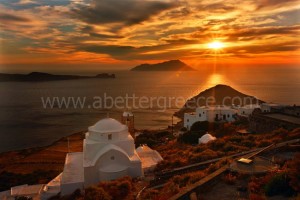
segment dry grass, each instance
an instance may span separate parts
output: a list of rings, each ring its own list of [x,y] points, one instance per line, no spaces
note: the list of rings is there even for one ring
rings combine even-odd
[[[15,173],[28,174],[33,172],[37,170],[45,170],[43,171],[51,170],[62,171],[63,169],[66,154],[68,151],[68,145],[67,138],[63,138],[58,141],[46,147],[26,149],[26,150],[8,152],[0,154],[0,173],[4,171]],[[77,133],[69,136],[70,146],[70,151],[75,152],[82,151],[83,139],[83,133]]]

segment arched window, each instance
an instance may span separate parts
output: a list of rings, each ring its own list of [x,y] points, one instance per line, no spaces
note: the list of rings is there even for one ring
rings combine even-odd
[[[112,134],[108,134],[108,140],[112,140]]]

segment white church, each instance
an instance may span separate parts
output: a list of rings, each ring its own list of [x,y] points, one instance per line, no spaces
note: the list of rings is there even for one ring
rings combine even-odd
[[[46,199],[60,192],[62,196],[65,195],[70,194],[77,189],[81,189],[98,183],[101,181],[113,180],[124,176],[139,177],[143,176],[142,162],[135,148],[134,140],[128,130],[128,126],[112,118],[106,118],[99,121],[94,125],[89,127],[83,143],[83,152],[78,152],[68,153],[66,157],[64,169],[61,174],[45,186],[41,195],[42,199]]]
[[[35,185],[22,185],[13,187],[9,190],[0,192],[0,199],[11,200],[18,196],[25,196],[34,199],[40,199],[45,200],[58,194],[62,196],[71,194],[77,189],[83,189],[101,181],[106,181],[116,179],[121,177],[128,176],[135,178],[144,176],[144,172],[151,172],[159,162],[163,160],[158,152],[145,145],[140,146],[136,151],[134,141],[134,115],[130,112],[124,112],[120,122],[111,118],[102,119],[92,126],[89,127],[83,142],[83,152],[75,152],[67,153],[63,172],[55,178],[45,185],[41,184]]]
[[[144,176],[144,170],[148,170],[149,166],[153,167],[162,159],[159,153],[147,147],[148,152],[152,151],[155,153],[148,153],[147,155],[139,148],[140,156],[135,148],[134,139],[127,127],[133,127],[132,123],[133,117],[132,113],[126,113],[123,113],[122,122],[126,123],[123,124],[116,120],[111,118],[106,118],[99,121],[94,125],[89,127],[83,143],[83,152],[73,152],[67,154],[63,172],[54,179],[44,186],[40,192],[40,199],[46,199],[59,193],[61,194],[61,196],[73,193],[77,189],[83,189],[94,184],[104,181],[116,179],[125,176],[130,176],[134,178]]]

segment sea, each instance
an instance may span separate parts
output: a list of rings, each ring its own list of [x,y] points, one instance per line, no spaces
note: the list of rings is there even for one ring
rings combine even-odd
[[[135,128],[142,130],[147,129],[157,130],[166,128],[172,124],[172,115],[184,105],[184,101],[196,95],[202,91],[218,84],[226,84],[243,93],[254,96],[264,101],[289,105],[300,104],[300,67],[230,67],[219,70],[200,70],[196,72],[153,72],[119,71],[106,70],[106,72],[117,74],[115,79],[89,79],[43,82],[0,82],[0,152],[15,150],[48,145],[61,138],[80,131],[84,131],[99,120],[106,117],[111,117],[120,120],[123,111],[130,111],[134,114]],[[46,106],[43,103],[50,99],[85,99],[84,105],[61,106],[57,103]],[[174,123],[180,119],[173,118]]]

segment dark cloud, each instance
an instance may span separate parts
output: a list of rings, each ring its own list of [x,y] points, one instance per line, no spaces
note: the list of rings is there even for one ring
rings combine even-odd
[[[122,58],[127,56],[132,53],[137,51],[138,49],[134,47],[130,46],[126,46],[110,45],[84,45],[86,46],[81,46],[80,45],[79,50],[81,50],[89,52],[105,54],[111,55],[113,57],[118,58]]]
[[[287,3],[291,2],[295,2],[295,0],[259,0],[261,1],[256,1],[257,5],[257,9],[262,9],[267,7],[276,6],[280,6]]]
[[[22,17],[10,14],[0,14],[0,22],[4,23],[17,22],[29,22],[30,20],[24,17]]]
[[[98,24],[121,23],[127,25],[137,24],[149,19],[150,17],[159,13],[174,7],[178,4],[174,3],[169,3],[161,1],[155,1],[133,0],[94,0],[89,6],[85,6],[81,5],[81,6],[74,9],[72,13],[81,20],[91,24]]]
[[[288,11],[280,13],[280,15],[276,15],[273,17],[277,20],[271,24],[273,25],[280,26],[291,26],[295,24],[300,24],[300,9],[295,9],[297,10]]]
[[[197,41],[181,40],[169,40],[168,44],[149,46],[137,47],[129,46],[107,45],[81,45],[78,50],[90,52],[95,53],[106,54],[116,59],[123,60],[134,60],[151,59],[155,60],[160,59],[169,59],[173,57],[183,56],[188,55],[203,55],[207,56],[207,52],[205,49],[196,51],[191,51],[188,49],[175,48],[180,47],[184,44],[192,44]],[[295,42],[276,43],[269,44],[255,45],[255,44],[233,47],[229,47],[224,49],[224,53],[233,55],[237,57],[248,57],[255,54],[261,54],[273,52],[282,52],[295,51],[299,49],[299,43]],[[167,51],[171,48],[172,50]],[[148,53],[153,52],[155,53]]]
[[[123,38],[123,36],[114,34],[115,35],[112,35],[100,33],[92,26],[88,25],[86,26],[85,26],[81,28],[80,29],[82,33],[86,33],[87,34],[91,37],[93,38],[104,39],[114,39]],[[90,39],[92,38],[88,38]]]
[[[215,12],[225,12],[232,11],[236,9],[236,7],[224,4],[225,3],[213,3],[215,4],[204,5],[202,9],[209,10]]]
[[[232,32],[227,34],[228,38],[229,41],[240,40],[247,40],[261,38],[261,36],[268,35],[278,35],[297,34],[300,30],[300,25],[294,25],[296,26],[292,26],[272,27],[264,27],[254,28],[235,30]]]
[[[177,44],[166,44],[150,46],[135,47],[131,46],[106,45],[82,45],[77,49],[80,51],[85,51],[95,53],[106,54],[116,59],[124,60],[145,59],[154,59],[167,58],[167,56],[176,57],[178,56],[178,51],[175,50],[171,51],[166,51],[165,50],[169,48],[173,48],[177,46],[178,46],[179,42],[181,45],[184,41],[180,42],[177,41]],[[151,54],[147,54],[147,53],[152,51],[165,51]],[[180,49],[181,55],[183,55],[183,51]],[[183,50],[186,52],[188,52],[188,50]]]
[[[169,44],[176,45],[181,45],[192,44],[196,44],[200,42],[198,40],[190,39],[186,39],[182,38],[180,39],[164,39],[161,41],[165,41],[169,43]]]
[[[104,39],[113,39],[124,38],[122,36],[116,35],[109,35],[105,34],[93,33],[92,32],[88,34],[92,37],[94,37]]]
[[[274,52],[279,52],[294,51],[299,49],[300,47],[299,42],[295,41],[296,42],[286,42],[269,44],[253,45],[242,46],[234,47],[230,48],[225,51],[228,53],[239,54],[239,52],[243,52],[244,55],[247,55],[248,53],[253,54],[258,54]]]

